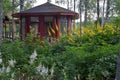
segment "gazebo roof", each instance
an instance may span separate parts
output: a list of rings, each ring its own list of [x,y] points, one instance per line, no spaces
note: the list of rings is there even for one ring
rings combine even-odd
[[[23,11],[19,13],[13,14],[14,17],[18,17],[23,16],[23,17],[26,16],[32,16],[45,15],[60,15],[73,16],[76,18],[78,18],[78,13],[75,12],[64,8],[58,6],[50,3],[48,2],[46,3],[45,3],[41,5],[37,6],[27,10]]]

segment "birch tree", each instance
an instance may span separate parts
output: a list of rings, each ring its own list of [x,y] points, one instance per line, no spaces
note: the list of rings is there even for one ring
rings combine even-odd
[[[87,18],[88,14],[87,16],[88,12],[88,7],[89,3],[88,5],[88,0],[85,0],[84,3],[84,11],[85,9],[84,18],[84,26],[86,26],[87,22]]]
[[[67,6],[67,9],[75,11],[76,9],[76,4],[77,6],[76,2],[79,0],[55,0],[55,3],[59,4],[57,5],[62,4]]]
[[[81,26],[82,22],[82,0],[80,0],[79,5],[79,9],[80,21],[80,36],[82,36],[82,24]]]
[[[106,9],[106,20],[108,20],[108,17],[110,13],[110,0],[107,0],[107,2],[106,6],[107,4]]]
[[[74,13],[76,9],[76,0],[74,0]]]
[[[103,1],[103,5],[102,16],[102,24],[101,25],[103,29],[104,23],[105,22],[104,19],[105,7],[105,0]]]
[[[97,0],[97,20],[99,20],[100,14],[100,3],[99,2],[101,1]]]
[[[24,11],[24,0],[20,0],[20,12]]]
[[[51,0],[47,0],[47,2],[51,2]]]

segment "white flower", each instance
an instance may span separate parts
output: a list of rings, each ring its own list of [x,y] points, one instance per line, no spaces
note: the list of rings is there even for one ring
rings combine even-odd
[[[38,72],[41,72],[42,70],[42,65],[40,63],[39,66],[36,68]]]
[[[48,68],[45,68],[43,65],[41,74],[47,74],[48,72]]]
[[[0,51],[0,65],[2,62],[2,55]]]
[[[35,59],[37,56],[36,50],[34,50],[34,51],[30,57],[31,58]]]
[[[48,74],[48,68],[49,67],[45,68],[45,74]]]
[[[34,51],[30,57],[30,62],[28,63],[32,64],[33,64],[33,63],[37,56],[36,50],[34,50]]]
[[[2,62],[2,58],[0,58],[0,65]]]
[[[53,66],[50,70],[51,74],[52,76],[54,72]]]
[[[16,62],[16,61],[11,59],[10,61],[9,59],[9,65],[12,67],[14,67],[14,65]]]
[[[2,55],[1,51],[0,53],[0,57]]]
[[[40,74],[41,75],[47,75],[48,73],[48,68],[44,67],[43,65],[39,64],[40,65],[36,68],[37,70]]]
[[[7,66],[6,71],[6,73],[9,73],[10,71],[10,66]]]
[[[34,60],[35,59],[30,59],[29,63],[32,64],[33,64]]]
[[[1,67],[0,70],[0,76],[2,72],[2,71]]]
[[[1,72],[4,72],[5,70],[5,68],[3,64]]]
[[[15,74],[14,75],[14,71],[11,75],[12,78],[14,78]]]

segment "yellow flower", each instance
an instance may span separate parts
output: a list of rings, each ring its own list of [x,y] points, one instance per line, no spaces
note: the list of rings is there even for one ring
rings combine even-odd
[[[109,30],[113,33],[115,32],[115,30],[111,24],[107,24],[105,25],[106,27],[106,31]]]
[[[89,32],[90,36],[96,35],[95,34],[91,29]]]
[[[48,35],[51,36],[51,33],[49,27],[48,30]]]
[[[60,36],[62,36],[62,33],[60,31]]]
[[[68,31],[70,34],[71,30],[70,27],[68,27]]]
[[[55,35],[55,30],[54,29],[50,27],[50,28],[53,34],[54,33]]]
[[[85,27],[84,26],[83,31],[84,34],[88,34],[89,33],[89,29]]]
[[[74,36],[73,35],[69,35],[68,41],[69,40],[70,41],[74,41]]]
[[[57,24],[56,23],[55,21],[55,25],[57,32],[59,29],[59,28]]]
[[[103,30],[99,23],[97,23],[97,31],[99,32],[103,32]]]
[[[66,33],[66,28],[65,27],[63,28],[65,33]]]

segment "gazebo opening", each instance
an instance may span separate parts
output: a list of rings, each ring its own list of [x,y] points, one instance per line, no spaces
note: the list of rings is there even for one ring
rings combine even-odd
[[[39,18],[37,17],[31,17],[30,29],[30,33],[34,34],[35,37],[38,37],[40,35],[38,30],[39,22]]]
[[[53,27],[54,25],[54,17],[52,16],[46,16],[44,17],[44,21],[45,27],[44,25],[45,29],[45,36],[46,38],[52,36],[52,32],[51,29],[55,28]]]

